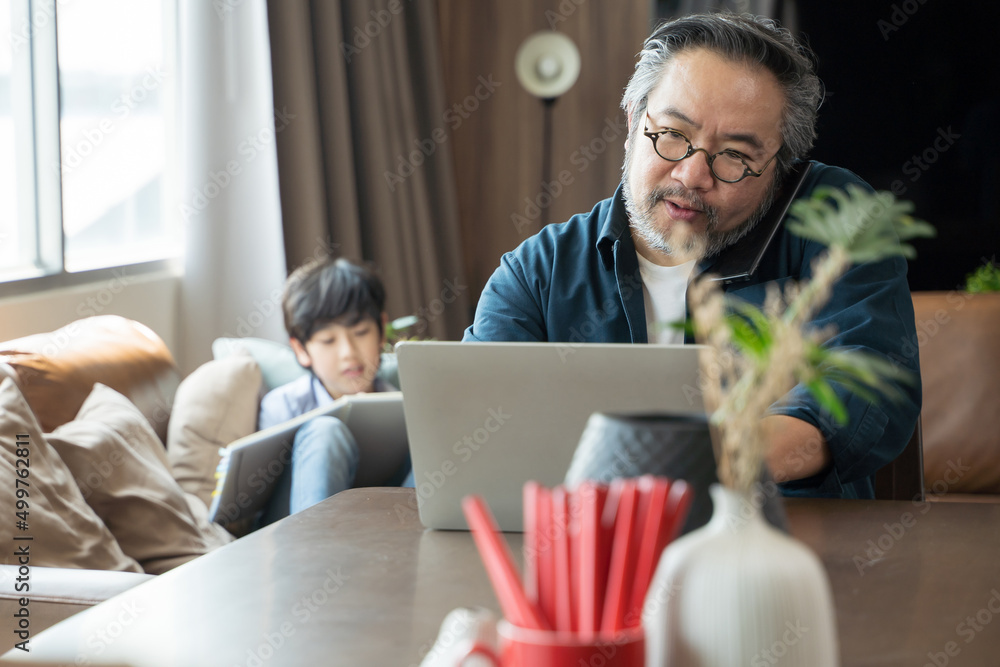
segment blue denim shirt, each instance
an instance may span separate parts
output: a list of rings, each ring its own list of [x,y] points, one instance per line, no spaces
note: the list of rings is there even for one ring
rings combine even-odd
[[[511,252],[506,253],[482,292],[473,324],[465,331],[465,341],[527,341],[647,343],[642,282],[620,187],[612,197],[598,203],[590,213],[577,215],[565,223],[548,225]],[[771,409],[773,413],[797,417],[817,427],[827,441],[833,465],[815,476],[781,484],[784,495],[857,498],[873,498],[873,473],[900,454],[912,434],[920,410],[921,394],[913,307],[906,279],[906,260],[896,257],[878,262],[852,266],[835,286],[829,301],[811,323],[818,328],[833,326],[836,332],[827,345],[876,353],[913,372],[913,383],[898,385],[904,400],[869,402],[837,387],[849,415],[849,423],[841,428],[800,385],[796,387]],[[825,249],[822,245],[792,235],[782,226],[769,246],[756,272],[748,280],[723,287],[729,294],[758,305],[763,303],[767,284],[810,278],[812,261]],[[814,162],[798,196],[808,196],[818,186],[843,187],[850,182],[870,188],[850,171]],[[703,260],[698,271],[711,271],[715,257]]]

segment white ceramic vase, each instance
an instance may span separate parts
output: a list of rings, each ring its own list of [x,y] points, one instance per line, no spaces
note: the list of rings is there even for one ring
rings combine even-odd
[[[749,498],[717,484],[710,489],[715,509],[709,524],[673,542],[662,555],[646,598],[643,619],[646,635],[646,667],[801,666],[816,667],[839,665],[835,615],[828,579],[820,560],[806,546],[769,526],[762,518],[759,510]]]

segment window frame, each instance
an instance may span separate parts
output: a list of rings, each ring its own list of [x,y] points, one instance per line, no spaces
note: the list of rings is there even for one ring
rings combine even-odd
[[[177,273],[183,265],[183,254],[133,262],[126,261],[111,266],[70,272],[66,270],[62,198],[60,88],[57,35],[57,15],[59,0],[11,0],[11,40],[22,37],[27,39],[26,57],[19,57],[15,48],[11,79],[12,115],[17,128],[25,127],[25,132],[18,131],[18,165],[32,175],[18,188],[18,224],[27,229],[23,218],[28,220],[35,236],[26,233],[19,250],[26,259],[26,266],[0,272],[0,289],[5,297],[15,297],[113,279],[122,275],[137,276],[167,271]],[[177,41],[178,0],[164,0],[163,27],[165,51],[164,59],[171,71],[178,72]],[[172,202],[175,182],[172,166],[176,164],[176,147],[168,138],[166,168],[162,179],[164,200]],[[176,112],[172,90],[164,94],[163,115],[169,137],[176,129]],[[168,216],[170,205],[161,205],[161,216]]]

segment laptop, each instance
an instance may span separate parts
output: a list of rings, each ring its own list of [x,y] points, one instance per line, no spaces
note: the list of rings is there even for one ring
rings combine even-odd
[[[342,420],[358,442],[360,456],[354,486],[371,486],[384,483],[399,471],[409,453],[401,392],[392,392],[355,394],[342,397],[330,404],[237,440],[228,446],[230,454],[227,472],[218,482],[209,511],[211,520],[226,525],[257,514],[270,498],[277,480],[287,467],[295,434],[300,427],[317,416],[330,415]]]
[[[503,531],[522,530],[522,486],[530,479],[551,487],[562,483],[589,416],[596,411],[624,414],[676,413],[704,415],[703,397],[699,389],[698,346],[643,344],[501,343],[406,341],[396,347],[420,522],[429,529],[468,529],[459,503],[466,494],[478,493],[485,498]]]

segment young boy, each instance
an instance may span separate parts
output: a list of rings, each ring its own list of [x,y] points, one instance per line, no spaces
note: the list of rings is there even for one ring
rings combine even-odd
[[[364,392],[396,390],[390,384],[376,377],[385,340],[386,315],[384,311],[385,291],[380,279],[369,270],[342,259],[326,258],[309,262],[292,273],[285,285],[282,308],[291,346],[299,363],[310,372],[305,376],[270,391],[261,401],[257,427],[264,429],[330,403],[344,395]],[[294,439],[290,466],[282,473],[263,517],[264,525],[306,508],[352,486],[359,458],[358,445],[347,427],[336,417],[324,416],[313,419],[298,430]]]

